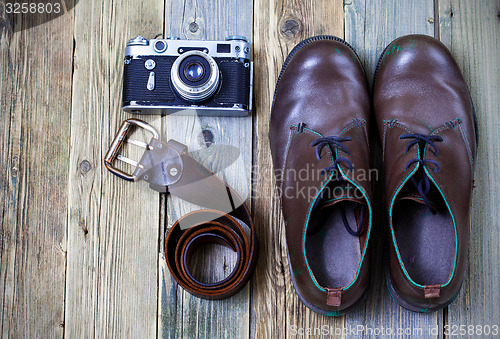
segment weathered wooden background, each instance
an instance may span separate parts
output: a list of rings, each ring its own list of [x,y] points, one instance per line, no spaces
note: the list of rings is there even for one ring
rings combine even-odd
[[[339,332],[362,324],[370,328],[409,329],[413,338],[422,328],[422,337],[442,337],[446,325],[500,325],[500,175],[500,1],[488,0],[411,0],[399,1],[375,0],[151,0],[80,1],[74,8],[68,0],[67,13],[40,26],[28,20],[18,20],[15,29],[5,16],[5,0],[0,0],[0,262],[1,337],[133,338],[172,337],[280,338],[293,337],[299,329],[316,331],[315,338],[340,333],[338,337],[370,337],[366,334]],[[470,87],[479,121],[480,140],[472,218],[469,266],[460,296],[450,307],[433,314],[415,314],[401,308],[390,299],[383,280],[381,259],[375,261],[371,294],[361,308],[345,316],[331,319],[311,312],[297,299],[289,276],[282,220],[274,192],[267,136],[270,106],[277,76],[286,55],[301,39],[318,34],[330,34],[344,38],[359,52],[370,82],[379,54],[395,37],[411,33],[421,33],[437,37],[451,49]],[[131,116],[120,111],[124,48],[128,39],[139,34],[150,38],[162,33],[190,39],[221,39],[230,34],[243,34],[252,40],[255,65],[255,112],[245,119],[141,116],[162,131],[163,139],[172,138],[189,145],[195,156],[246,197],[253,213],[260,242],[260,258],[252,282],[237,295],[224,301],[207,301],[193,297],[174,284],[169,274],[162,254],[164,230],[192,206],[149,190],[145,184],[130,184],[107,173],[101,160],[121,121]],[[212,260],[207,266],[200,263],[199,273],[216,280],[231,270],[235,258],[230,252],[214,246],[203,253]],[[379,212],[373,257],[379,258],[384,250],[385,226]],[[214,140],[204,140],[202,130],[212,133]],[[224,146],[234,146],[239,152],[228,152]]]

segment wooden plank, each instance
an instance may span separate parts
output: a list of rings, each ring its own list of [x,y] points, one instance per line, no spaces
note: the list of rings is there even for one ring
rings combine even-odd
[[[225,117],[191,117],[171,115],[163,118],[162,136],[166,139],[174,139],[187,145],[193,157],[214,171],[245,199],[250,196],[251,186],[252,144],[252,116],[235,118]],[[220,301],[208,301],[192,296],[181,288],[177,289],[168,273],[160,283],[159,335],[167,337],[203,337],[214,338],[219,337],[244,338],[249,336],[250,324],[250,290],[248,285],[239,293],[231,298]],[[223,40],[226,36],[237,34],[252,39],[252,0],[241,1],[225,0],[214,1],[206,0],[186,0],[182,1],[166,1],[165,36],[177,36],[183,39]],[[194,264],[193,270],[206,280],[216,281],[229,274],[236,261],[236,256],[232,250],[213,245],[198,253],[198,264]],[[167,226],[171,226],[178,218],[190,211],[201,208],[174,197],[168,196]],[[213,139],[206,143],[203,133],[212,135]]]
[[[472,205],[471,230],[468,258],[468,265],[461,292],[454,303],[449,306],[446,324],[452,326],[474,326],[475,331],[486,325],[500,325],[500,273],[498,269],[500,262],[500,253],[498,242],[500,231],[500,212],[498,208],[500,204],[500,183],[496,177],[500,163],[500,147],[498,143],[500,136],[500,99],[498,95],[500,91],[500,39],[500,2],[492,0],[486,1],[461,1],[439,0],[440,38],[450,49],[463,73],[470,90],[478,120],[479,134],[479,147],[475,173],[475,188]],[[488,337],[482,332],[467,332],[469,337]]]
[[[355,49],[363,62],[369,83],[371,84],[376,65],[381,53],[388,44],[398,37],[408,34],[423,34],[434,36],[434,4],[432,0],[416,1],[418,0],[408,0],[393,2],[389,2],[381,0],[372,1],[364,0],[346,0],[345,5],[345,34],[347,42]]]
[[[361,0],[350,0],[345,2],[345,34],[347,42],[353,46],[363,63],[371,87],[374,71],[380,55],[386,46],[397,37],[408,34],[421,34],[434,35],[434,5],[432,0],[418,1],[409,0],[405,1],[391,2],[380,0],[373,1]],[[387,253],[386,247],[388,234],[387,223],[385,219],[385,205],[382,199],[375,198],[384,196],[383,164],[380,160],[381,149],[376,134],[376,127],[374,123],[371,130],[372,152],[373,163],[380,172],[379,181],[374,183],[374,220],[372,244],[372,283],[371,292],[365,303],[361,308],[346,316],[346,323],[349,328],[362,324],[368,328],[376,329],[385,328],[396,334],[399,329],[414,331],[422,330],[422,334],[415,332],[400,337],[418,337],[426,338],[435,337],[434,333],[429,333],[429,329],[434,329],[442,327],[442,312],[427,314],[414,313],[402,308],[391,299],[385,283],[384,270],[384,262],[381,253]],[[348,337],[370,337],[367,332],[359,333]]]
[[[89,0],[80,2],[75,9],[75,35],[73,97],[71,121],[71,142],[69,196],[68,259],[66,285],[66,337],[129,338],[150,338],[156,336],[157,300],[157,284],[159,221],[159,195],[142,182],[135,184],[124,181],[109,173],[103,165],[103,157],[121,122],[132,115],[121,111],[121,96],[124,52],[128,39],[138,35],[152,37],[162,32],[164,4],[154,0],[134,2],[124,0],[112,1]],[[140,116],[145,120],[159,128],[160,119],[156,116]],[[144,132],[135,137],[141,140],[147,140],[148,135]],[[140,152],[138,148],[129,156],[138,159]]]
[[[260,243],[260,257],[254,278],[252,291],[256,338],[276,338],[293,337],[300,330],[327,328],[330,334],[335,334],[335,329],[340,330],[344,327],[344,317],[327,317],[314,313],[301,303],[294,290],[289,273],[284,226],[278,198],[275,194],[274,175],[268,139],[270,112],[276,82],[284,60],[293,47],[302,40],[313,35],[324,34],[336,35],[343,38],[343,1],[312,0],[302,1],[280,0],[273,1],[257,0],[255,4],[254,42],[256,71],[255,80],[256,105],[254,143],[255,172],[254,177],[254,220],[257,226]]]
[[[243,194],[249,194],[250,171],[247,167],[252,155],[259,171],[253,174],[255,197],[253,201],[261,248],[260,258],[250,293],[248,287],[237,296],[222,302],[209,302],[192,297],[172,283],[161,252],[157,258],[158,225],[165,227],[191,207],[173,199],[167,217],[162,209],[165,198],[147,189],[147,185],[126,183],[107,173],[102,166],[102,157],[120,122],[131,116],[120,112],[120,99],[123,49],[128,39],[140,33],[151,38],[163,30],[163,4],[151,1],[132,5],[124,1],[106,2],[89,1],[79,3],[75,12],[33,29],[13,34],[0,18],[0,168],[0,193],[3,197],[0,212],[0,303],[2,307],[2,336],[28,337],[89,336],[112,337],[278,337],[292,336],[291,327],[315,329],[327,325],[335,329],[362,324],[374,328],[426,328],[443,325],[442,314],[420,315],[401,310],[388,296],[383,280],[380,260],[374,267],[374,284],[370,297],[361,309],[342,318],[328,318],[315,314],[304,307],[295,295],[288,271],[283,227],[278,203],[273,193],[272,168],[267,136],[270,106],[277,75],[288,52],[301,39],[314,34],[335,34],[342,37],[342,2],[255,1],[255,43],[257,108],[254,117],[256,123],[253,154],[250,141],[252,118],[218,120],[147,116],[141,117],[162,128],[163,134],[188,143],[198,159],[215,170],[229,164],[228,157],[200,145],[197,137],[203,128],[214,131],[215,145],[235,145],[234,140],[241,138],[240,158],[221,173],[224,178]],[[499,325],[499,250],[494,241],[498,236],[498,183],[489,171],[499,164],[499,74],[490,70],[499,69],[498,2],[488,0],[484,2],[441,0],[439,6],[441,39],[452,51],[466,77],[478,113],[481,142],[477,166],[469,266],[461,293],[445,314],[447,325]],[[345,1],[346,38],[356,49],[365,64],[370,81],[380,51],[394,38],[405,33],[418,32],[432,35],[432,6],[429,1],[397,3]],[[202,4],[186,1],[181,5],[168,2],[166,33],[191,38],[223,38],[225,34],[244,33],[249,5]],[[231,252],[218,250],[216,254],[230,266],[234,261]],[[224,266],[210,267],[213,279],[224,274]],[[373,254],[383,253],[384,229]],[[75,40],[74,81],[71,74],[73,36]],[[240,17],[240,21],[225,19],[209,20],[215,13],[226,18]],[[68,251],[66,285],[64,273],[66,251]],[[154,322],[158,294],[158,328]],[[72,84],[74,100],[70,115]],[[67,194],[68,168],[70,185]]]
[[[13,26],[4,18],[3,3],[0,15],[0,133],[0,192],[2,199],[0,213],[0,256],[1,260],[0,287],[1,323],[2,337],[62,337],[64,330],[65,251],[66,245],[68,159],[70,126],[73,14],[66,14],[48,23],[26,30],[37,23],[40,18],[33,18],[18,21],[17,33],[12,33]]]

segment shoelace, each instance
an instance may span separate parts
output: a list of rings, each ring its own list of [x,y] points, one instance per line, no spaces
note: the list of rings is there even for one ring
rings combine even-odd
[[[351,156],[349,149],[342,143],[353,139],[349,137],[328,136],[316,139],[312,144],[311,142],[311,147],[316,147],[316,156],[318,161],[322,159],[321,152],[325,146],[333,146],[339,148],[347,154]],[[341,212],[344,225],[346,229],[350,234],[354,236],[358,236],[362,233],[363,229],[364,221],[365,207],[363,204],[361,207],[360,221],[359,226],[356,231],[351,228],[347,220],[345,206],[342,206]],[[350,171],[353,171],[353,166],[352,162],[348,159],[344,157],[336,157],[332,165],[322,169],[321,174],[322,175],[330,171],[338,170],[337,166],[342,162],[343,162],[348,166]],[[346,181],[344,177],[342,175],[338,176],[338,181]],[[317,201],[319,201],[322,197],[323,191],[320,197]]]
[[[433,142],[439,142],[443,141],[443,137],[436,135],[431,135],[431,136],[415,133],[413,134],[404,134],[400,136],[400,139],[412,139],[407,145],[405,153],[409,151],[412,146],[416,144],[423,148],[428,144],[428,145],[432,147],[432,151],[437,157],[438,153],[437,145]],[[432,207],[427,197],[430,191],[431,186],[430,181],[427,175],[424,173],[418,181],[412,176],[411,180],[424,201],[425,204],[434,215],[436,213]],[[406,165],[405,170],[407,170],[411,165],[415,163],[419,163],[423,168],[426,164],[430,164],[434,165],[433,172],[436,173],[440,171],[440,165],[437,161],[429,159],[414,158],[408,161]]]
[[[311,147],[316,147],[316,156],[318,161],[322,159],[321,152],[324,147],[329,145],[337,147],[343,150],[346,154],[351,155],[348,148],[342,143],[353,139],[349,137],[344,137],[330,136],[328,137],[324,137],[317,139],[312,143],[311,142]],[[333,165],[322,169],[321,174],[322,175],[329,171],[337,170],[337,165],[341,162],[345,162],[348,166],[351,172],[353,168],[352,162],[348,159],[344,157],[339,157],[334,160]],[[343,181],[345,179],[340,175],[339,181]]]

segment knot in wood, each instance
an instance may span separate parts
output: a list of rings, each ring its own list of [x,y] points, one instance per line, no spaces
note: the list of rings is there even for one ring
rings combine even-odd
[[[288,19],[283,23],[282,28],[282,32],[285,36],[290,37],[292,37],[296,35],[300,30],[300,25],[298,20],[296,19]]]
[[[195,22],[191,22],[189,25],[189,31],[192,33],[194,33],[198,31],[199,27],[199,25]]]

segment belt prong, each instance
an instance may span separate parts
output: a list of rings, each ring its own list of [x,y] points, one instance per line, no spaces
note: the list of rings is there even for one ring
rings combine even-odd
[[[117,158],[117,160],[119,160],[123,162],[127,163],[135,167],[139,167],[142,168],[142,165],[141,165],[136,161],[121,155],[118,155]]]
[[[128,143],[135,145],[139,147],[141,147],[145,149],[152,149],[152,147],[148,144],[142,141],[131,138],[127,138],[126,141]]]

